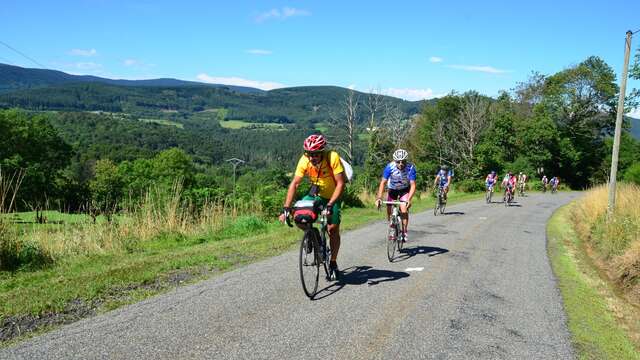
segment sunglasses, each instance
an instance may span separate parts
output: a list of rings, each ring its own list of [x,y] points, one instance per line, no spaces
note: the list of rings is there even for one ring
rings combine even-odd
[[[322,156],[322,152],[305,152],[305,155],[311,158],[314,157],[320,157]]]
[[[396,164],[406,164],[406,161],[404,160],[399,160],[394,162],[396,162]]]

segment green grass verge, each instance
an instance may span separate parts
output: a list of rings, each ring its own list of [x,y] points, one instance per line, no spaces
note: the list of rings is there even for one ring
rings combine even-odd
[[[594,286],[597,281],[598,276],[594,269],[590,268],[589,262],[586,258],[581,241],[574,232],[568,218],[571,204],[558,210],[552,217],[547,226],[548,250],[554,272],[558,280],[558,284],[562,294],[566,313],[574,347],[580,359],[640,359],[640,355],[623,329],[617,322],[605,299]]]
[[[167,290],[184,281],[173,281],[177,278],[183,278],[185,282],[192,282],[291,250],[298,243],[301,233],[298,229],[285,226],[275,221],[271,222],[250,216],[241,218],[235,223],[219,232],[189,237],[177,234],[164,234],[152,240],[141,244],[124,254],[107,254],[64,259],[47,268],[32,271],[0,272],[0,325],[5,318],[64,312],[71,302],[79,302],[98,308],[98,312],[110,310],[125,304],[132,303]],[[384,219],[384,212],[370,208],[348,208],[343,210],[343,230],[355,229],[373,221]],[[449,205],[482,198],[483,194],[450,193]],[[415,200],[412,212],[432,209],[434,199]]]

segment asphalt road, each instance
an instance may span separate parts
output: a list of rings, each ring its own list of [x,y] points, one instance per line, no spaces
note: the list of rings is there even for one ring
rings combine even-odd
[[[322,283],[323,290],[313,302],[304,295],[298,277],[297,250],[143,301],[97,317],[86,319],[0,351],[0,359],[174,359],[179,358],[248,359],[562,359],[574,357],[561,300],[546,252],[545,224],[554,210],[578,195],[562,193],[517,198],[513,207],[476,201],[449,207],[446,215],[434,217],[430,212],[412,215],[408,242],[404,256],[393,263],[387,261],[385,239],[386,223],[381,221],[361,229],[343,234],[343,244],[338,261],[345,274],[341,283]]]

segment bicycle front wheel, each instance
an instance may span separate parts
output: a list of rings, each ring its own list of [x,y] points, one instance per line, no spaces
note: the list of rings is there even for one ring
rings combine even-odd
[[[435,202],[434,209],[434,216],[437,216],[441,201],[441,196],[439,193],[438,195]]]
[[[390,227],[389,226],[387,240],[386,239],[387,244],[387,250],[388,260],[392,263],[395,257],[395,255],[396,248],[397,248],[399,232],[398,229],[398,224],[394,224],[394,226]]]
[[[319,251],[318,240],[313,229],[307,229],[304,233],[300,248],[299,267],[302,286],[305,293],[309,298],[313,298],[317,292],[320,266],[321,261]]]

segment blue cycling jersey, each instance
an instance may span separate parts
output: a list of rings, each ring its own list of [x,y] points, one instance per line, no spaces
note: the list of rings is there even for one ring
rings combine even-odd
[[[395,162],[388,163],[383,172],[383,179],[388,180],[387,185],[388,189],[396,190],[405,189],[409,187],[411,181],[415,181],[417,176],[416,173],[416,169],[414,165],[408,162],[402,170],[400,170]]]
[[[439,186],[442,187],[446,185],[448,181],[448,176],[453,176],[453,174],[451,170],[450,170],[447,172],[443,170],[441,170],[437,172],[436,176],[439,176]]]

